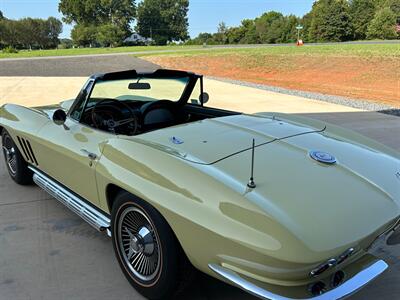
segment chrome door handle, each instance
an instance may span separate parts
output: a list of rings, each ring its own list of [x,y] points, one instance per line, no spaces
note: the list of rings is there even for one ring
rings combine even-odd
[[[84,149],[81,149],[81,153],[82,152],[86,155],[87,155],[88,158],[92,160],[96,160],[97,159],[97,155],[88,151]]]

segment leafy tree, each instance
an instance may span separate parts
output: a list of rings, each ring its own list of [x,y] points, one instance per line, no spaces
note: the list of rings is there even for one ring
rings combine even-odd
[[[75,24],[82,25],[100,24],[104,21],[105,15],[105,11],[102,7],[101,2],[103,1],[91,0],[81,0],[83,1],[75,0],[61,0],[59,3],[58,9],[63,15],[63,21],[68,24],[77,23]]]
[[[384,2],[384,6],[387,7],[389,7],[396,15],[397,18],[400,18],[400,1],[398,0],[387,0]]]
[[[226,44],[228,41],[228,35],[227,37],[228,32],[228,28],[224,22],[220,22],[218,26],[217,32],[214,36],[214,39],[217,44]]]
[[[397,17],[395,13],[388,6],[377,11],[373,19],[368,27],[367,37],[371,39],[377,38],[378,39],[394,39],[398,38],[398,34],[395,27],[396,23],[396,19]]]
[[[300,36],[302,40],[308,42],[312,41],[310,38],[310,32],[313,16],[311,12],[305,14],[300,21],[300,23],[303,27],[302,31]]]
[[[366,38],[368,25],[369,25],[371,21],[374,17],[376,8],[375,4],[376,4],[374,0],[350,0],[350,6],[349,13],[350,13],[354,31],[354,39],[358,40],[362,40]]]
[[[73,43],[72,39],[64,38],[62,39],[60,39],[60,43],[59,48],[65,49],[69,49],[73,47]]]
[[[6,19],[5,18],[1,10],[0,11],[0,20]]]
[[[214,44],[213,35],[209,33],[200,33],[196,38],[188,40],[186,44],[189,45],[197,45],[210,44]]]
[[[256,44],[260,43],[260,41],[259,36],[258,36],[256,27],[255,20],[252,20],[246,19],[242,21],[242,26],[240,27],[244,28],[245,33],[244,38],[239,42],[242,44]]]
[[[273,11],[270,12],[266,13],[265,13],[260,17],[255,20],[256,31],[259,37],[261,43],[274,43],[278,37],[279,36],[279,32],[277,32],[279,25],[277,22],[272,29],[272,24],[277,21],[282,21],[283,17],[281,13]]]
[[[263,43],[279,43],[284,42],[286,41],[282,39],[283,33],[283,28],[285,25],[285,20],[283,16],[282,17],[275,19],[270,25],[261,38]]]
[[[59,43],[59,38],[58,38],[62,31],[63,26],[61,21],[53,17],[49,17],[46,21],[46,25],[48,32],[48,40],[50,45],[54,47],[56,47]]]
[[[139,3],[137,11],[137,24],[136,29],[140,35],[154,40],[156,44],[163,45],[167,44],[169,42],[182,40],[183,42],[189,38],[188,33],[188,19],[187,15],[189,6],[189,0],[144,0]]]
[[[82,45],[82,43],[86,43],[93,44],[93,26],[109,26],[103,28],[103,33],[117,27],[118,35],[120,42],[131,34],[130,24],[134,21],[136,14],[136,5],[134,0],[61,0],[59,4],[59,10],[63,15],[63,21],[69,24],[77,24],[73,36],[77,38],[77,40],[74,39],[75,43]],[[98,35],[103,37],[105,35]]]
[[[59,42],[58,37],[62,30],[62,22],[55,18],[51,17],[46,20],[35,18],[25,18],[18,20],[12,20],[6,19],[0,20],[0,42],[4,46],[9,46],[13,48],[23,48],[27,49],[38,48],[49,48],[56,47]]]
[[[16,22],[17,29],[18,35],[18,43],[22,45],[24,48],[28,49],[32,49],[37,39],[37,37],[35,34],[35,29],[36,29],[33,23],[35,19],[29,18],[25,18]],[[23,30],[23,34],[21,34],[22,29]]]
[[[91,47],[96,44],[97,32],[97,27],[93,25],[86,26],[84,25],[78,25],[78,24],[72,29],[71,34],[71,36],[75,44],[79,46],[89,46]]]
[[[319,0],[314,3],[311,13],[312,17],[311,25],[309,31],[309,39],[315,41],[321,42],[334,41],[345,41],[350,39],[352,35],[352,27],[348,4],[346,0]]]
[[[5,19],[1,21],[2,25],[1,39],[3,44],[10,47],[14,48],[17,46],[19,33],[17,26],[17,21]]]
[[[280,40],[279,38],[278,42],[281,43],[286,43],[293,42],[297,41],[297,30],[296,28],[300,21],[297,17],[293,15],[288,16],[284,18],[284,23],[282,24]]]
[[[96,37],[98,42],[103,46],[108,46],[112,47],[121,44],[121,43],[124,38],[124,34],[123,30],[119,27],[115,25],[109,24],[102,26],[98,28],[97,36]]]
[[[244,27],[242,26],[238,26],[240,27],[234,27],[228,28],[228,29],[226,33],[227,40],[226,40],[228,44],[239,44],[244,39],[246,32]]]

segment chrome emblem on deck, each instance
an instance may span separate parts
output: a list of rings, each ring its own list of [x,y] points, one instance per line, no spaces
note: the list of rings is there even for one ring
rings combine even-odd
[[[336,158],[332,155],[326,152],[315,150],[313,150],[309,152],[310,157],[315,160],[322,163],[329,164],[334,164],[337,162]]]
[[[174,136],[170,138],[170,141],[174,144],[179,144],[177,145],[182,144],[185,142],[183,140],[177,137]]]

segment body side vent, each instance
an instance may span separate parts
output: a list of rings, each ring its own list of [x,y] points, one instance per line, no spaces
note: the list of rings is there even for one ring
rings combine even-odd
[[[25,139],[18,136],[17,137],[18,141],[22,150],[27,161],[36,165],[37,167],[38,165],[38,163],[33,151],[32,147],[29,141]]]

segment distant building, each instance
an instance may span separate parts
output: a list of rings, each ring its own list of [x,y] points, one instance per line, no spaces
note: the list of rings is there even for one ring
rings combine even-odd
[[[137,33],[134,33],[123,41],[125,42],[123,43],[128,44],[145,44],[147,45],[152,43],[154,41],[150,38],[146,38],[142,36]]]

